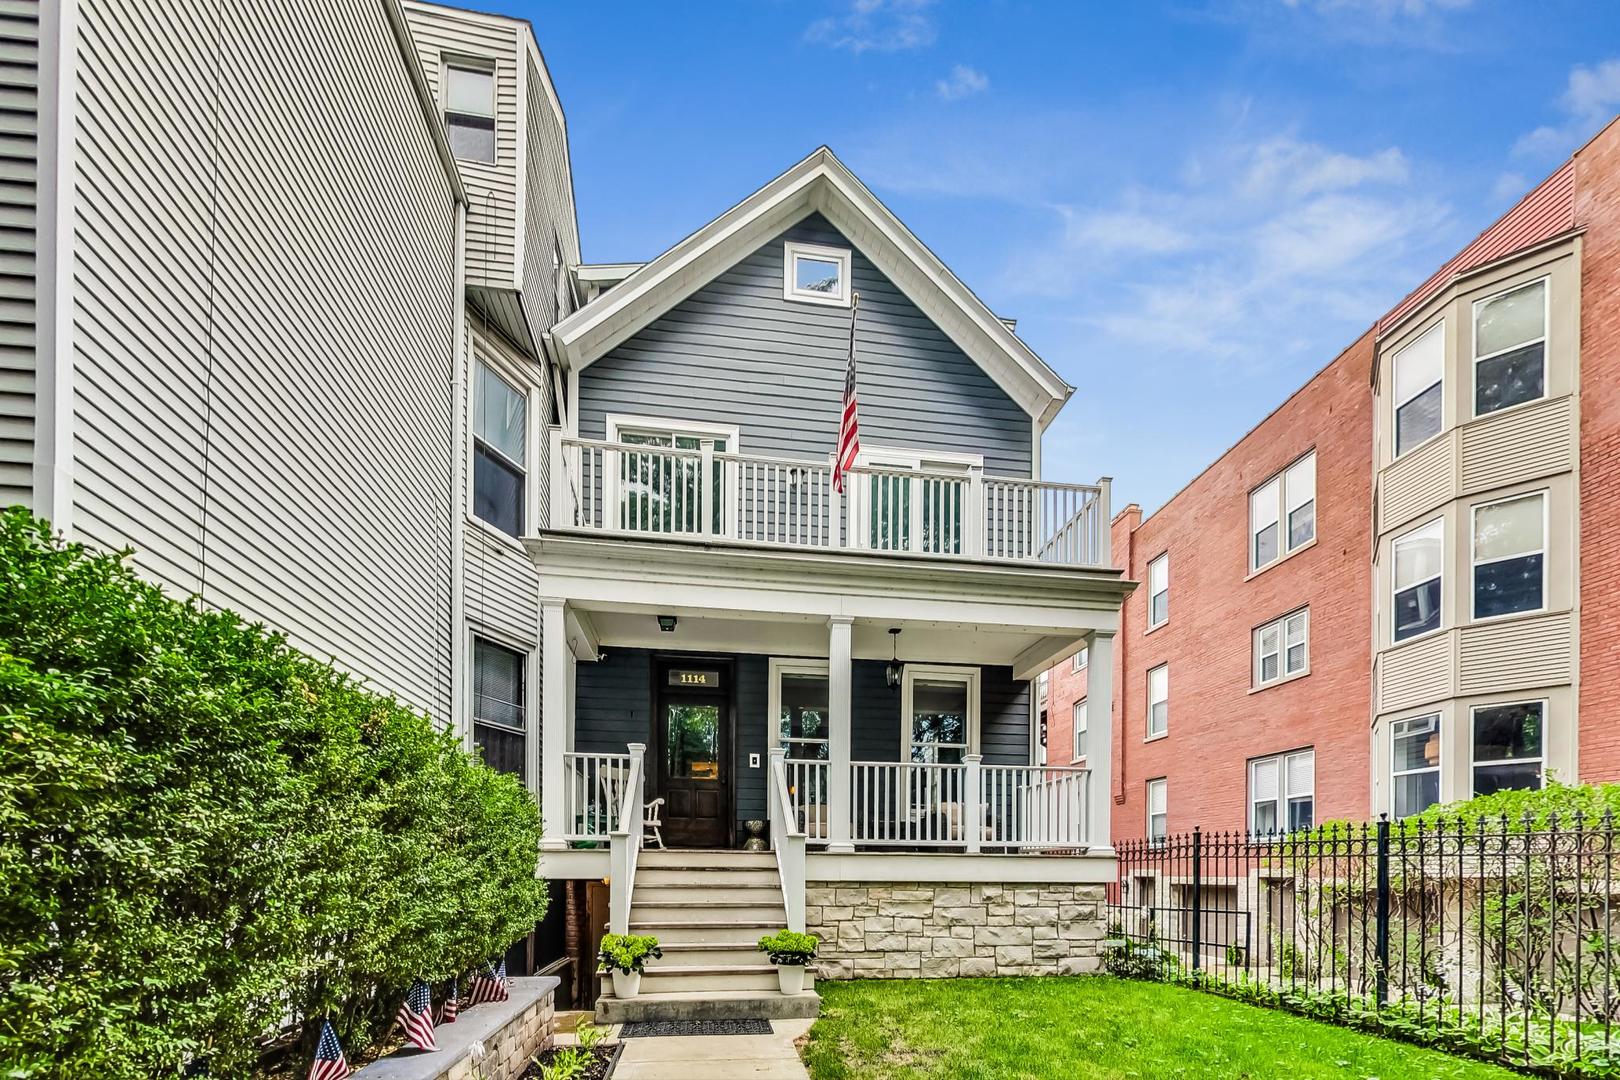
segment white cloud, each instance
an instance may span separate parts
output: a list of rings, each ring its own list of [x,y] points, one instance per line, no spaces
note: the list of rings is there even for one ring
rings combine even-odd
[[[860,54],[868,51],[889,52],[910,50],[930,46],[937,38],[937,30],[928,11],[934,0],[853,0],[843,15],[823,17],[812,22],[805,31],[805,41]]]
[[[1400,184],[1408,180],[1409,166],[1399,148],[1387,148],[1364,157],[1333,151],[1286,136],[1265,140],[1256,148],[1244,181],[1245,191],[1256,196],[1268,196],[1280,193],[1296,196],[1353,188],[1370,183]]]
[[[1473,0],[1283,0],[1285,6],[1297,9],[1306,8],[1325,13],[1343,12],[1365,17],[1390,18],[1400,17],[1421,18],[1440,12],[1465,9],[1472,6]]]
[[[1531,189],[1532,183],[1524,174],[1512,171],[1501,173],[1493,184],[1492,199],[1498,203],[1506,203],[1516,201]]]
[[[1576,65],[1570,72],[1565,90],[1558,103],[1564,118],[1554,123],[1542,125],[1523,135],[1515,143],[1511,151],[1516,157],[1540,160],[1560,158],[1571,152],[1620,109],[1620,59],[1608,59],[1592,66]]]
[[[948,77],[937,81],[935,87],[937,96],[943,101],[952,101],[988,91],[990,83],[988,76],[974,68],[963,64],[955,64]]]
[[[1125,210],[1080,214],[1073,207],[1059,206],[1058,211],[1065,219],[1065,238],[1068,245],[1078,248],[1088,248],[1107,253],[1133,253],[1162,254],[1183,250],[1189,245],[1189,238],[1171,223],[1148,214]]]

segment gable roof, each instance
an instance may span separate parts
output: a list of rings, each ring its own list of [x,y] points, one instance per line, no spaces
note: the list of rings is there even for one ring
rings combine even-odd
[[[546,336],[557,362],[575,371],[594,362],[790,226],[814,213],[821,213],[1029,415],[1044,429],[1074,390],[1047,365],[883,205],[825,145],[653,260],[641,266],[605,295],[553,326]]]

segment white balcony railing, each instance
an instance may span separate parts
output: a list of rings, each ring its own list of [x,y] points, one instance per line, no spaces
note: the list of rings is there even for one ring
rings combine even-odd
[[[619,823],[625,796],[630,784],[631,756],[627,754],[590,754],[569,752],[564,754],[564,839],[571,841],[605,841]]]
[[[718,451],[567,438],[554,431],[551,527],[697,539],[719,538],[780,546],[887,551],[947,557],[1003,559],[1075,566],[1110,566],[1108,481],[1092,485],[1066,484],[985,475],[981,469],[946,472],[862,466],[851,471],[842,495],[834,489],[830,463],[742,455]]]
[[[790,816],[810,842],[826,842],[829,836],[828,815],[830,800],[829,763],[825,761],[786,759],[783,764],[787,793],[787,809]]]

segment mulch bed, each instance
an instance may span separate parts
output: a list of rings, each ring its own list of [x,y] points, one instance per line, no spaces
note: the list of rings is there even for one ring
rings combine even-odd
[[[607,1077],[622,1044],[606,1045],[599,1044],[590,1050],[590,1061],[586,1070],[578,1075],[578,1080],[603,1080]],[[533,1064],[520,1076],[519,1080],[538,1080],[542,1076],[540,1065],[552,1063],[559,1050],[566,1048],[554,1047],[540,1053],[537,1058],[538,1064]]]

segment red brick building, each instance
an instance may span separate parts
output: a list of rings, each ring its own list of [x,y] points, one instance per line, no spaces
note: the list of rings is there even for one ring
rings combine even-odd
[[[1332,818],[1398,814],[1504,787],[1620,778],[1620,390],[1620,124],[1611,124],[1151,516],[1130,505],[1113,520],[1114,562],[1143,585],[1128,599],[1114,650],[1114,835],[1120,839],[1193,828],[1271,831]],[[1086,669],[1066,660],[1047,674],[1047,761],[1066,764],[1076,755],[1076,704],[1086,700]]]

